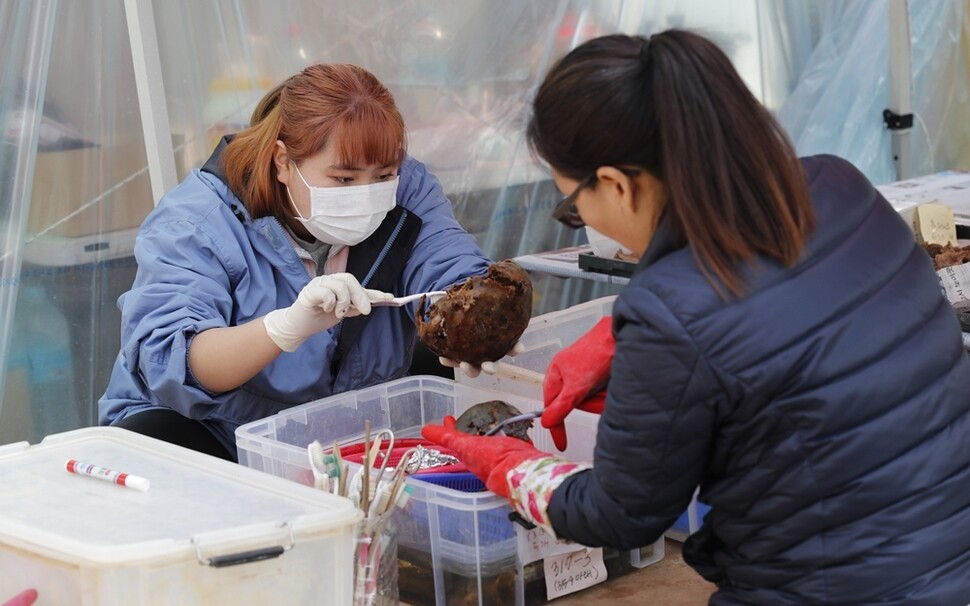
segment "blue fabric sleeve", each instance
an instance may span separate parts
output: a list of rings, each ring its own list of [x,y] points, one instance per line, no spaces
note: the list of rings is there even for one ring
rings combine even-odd
[[[220,401],[220,397],[203,389],[189,372],[187,360],[188,345],[197,333],[210,328],[228,326],[233,310],[231,295],[233,285],[224,255],[207,231],[215,225],[226,224],[217,207],[209,217],[210,224],[186,220],[155,220],[140,232],[135,252],[139,269],[134,285],[121,299],[122,325],[122,354],[134,380],[141,383],[141,392],[155,404],[168,407],[191,418],[204,419]]]
[[[456,219],[450,202],[445,195],[438,181],[421,162],[409,157],[401,165],[402,190],[398,198],[407,210],[416,214],[422,219],[423,224],[402,277],[404,292],[413,293],[444,289],[471,276],[484,274],[492,261],[484,255],[473,236],[463,229]]]

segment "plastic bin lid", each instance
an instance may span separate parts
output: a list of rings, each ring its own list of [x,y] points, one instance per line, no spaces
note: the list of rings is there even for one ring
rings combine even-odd
[[[74,563],[123,564],[165,558],[204,557],[227,545],[238,551],[297,542],[304,536],[344,529],[355,524],[362,516],[349,500],[242,466],[117,428],[95,427],[51,435],[34,447],[22,442],[0,448],[0,542]],[[145,492],[67,471],[64,465],[69,458],[148,479],[151,487]]]

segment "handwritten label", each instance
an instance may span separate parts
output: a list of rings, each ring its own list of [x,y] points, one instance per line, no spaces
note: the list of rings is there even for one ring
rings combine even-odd
[[[940,281],[946,296],[951,305],[958,311],[967,311],[970,307],[970,264],[963,264],[961,265],[945,267],[937,271],[937,276]]]
[[[923,243],[944,245],[949,244],[956,246],[958,243],[956,235],[955,221],[952,209],[938,202],[933,202],[919,205],[915,212],[915,228],[917,239]]]
[[[582,547],[580,550],[544,559],[544,570],[548,600],[579,591],[607,580],[607,573],[603,560],[603,552],[602,548],[591,549]]]
[[[518,550],[521,555],[522,563],[524,564],[557,555],[574,552],[580,547],[569,541],[558,541],[538,527],[531,530],[518,528]]]

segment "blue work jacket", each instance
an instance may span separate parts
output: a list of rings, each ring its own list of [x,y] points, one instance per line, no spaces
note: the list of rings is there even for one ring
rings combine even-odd
[[[193,170],[181,184],[165,195],[140,228],[134,249],[138,267],[132,288],[118,299],[122,315],[121,348],[106,390],[99,402],[100,424],[108,424],[149,408],[169,408],[202,422],[232,454],[236,452],[234,432],[239,425],[263,418],[295,405],[404,376],[410,364],[416,333],[414,306],[375,308],[369,316],[347,319],[335,328],[310,337],[295,352],[282,354],[243,386],[225,393],[213,393],[203,388],[190,373],[187,356],[193,337],[205,329],[240,325],[293,303],[311,277],[279,222],[271,216],[253,220],[222,178],[217,153],[202,170]],[[419,162],[408,156],[401,165],[396,206],[375,234],[349,251],[348,269],[366,286],[400,295],[439,290],[486,271],[489,263],[472,236],[459,225],[437,179]]]
[[[655,542],[685,508],[696,486],[711,509],[701,530],[689,538],[683,550],[686,561],[720,588],[709,603],[782,605],[833,604],[964,605],[970,603],[970,360],[962,344],[958,319],[943,295],[929,256],[915,241],[913,232],[860,172],[839,157],[819,156],[802,160],[818,222],[800,263],[789,269],[766,257],[743,269],[750,287],[741,299],[722,300],[702,274],[689,247],[676,245],[663,223],[614,308],[615,355],[605,409],[598,426],[593,469],[566,480],[553,494],[549,513],[556,532],[584,544],[631,548]]]

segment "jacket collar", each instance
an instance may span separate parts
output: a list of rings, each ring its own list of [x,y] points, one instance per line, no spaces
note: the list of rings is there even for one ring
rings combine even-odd
[[[207,172],[214,175],[223,182],[227,182],[221,161],[221,155],[235,136],[231,134],[223,136],[213,152],[201,168],[202,172]]]
[[[668,215],[664,213],[657,225],[657,228],[646,250],[640,260],[634,273],[638,273],[661,258],[682,247],[678,244],[673,236],[669,223]]]

